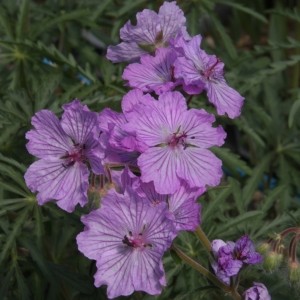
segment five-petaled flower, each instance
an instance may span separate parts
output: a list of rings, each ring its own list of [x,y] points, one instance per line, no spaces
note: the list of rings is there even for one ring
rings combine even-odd
[[[89,177],[90,169],[97,174],[103,173],[102,160],[102,155],[97,141],[94,136],[97,126],[97,114],[88,110],[87,106],[82,105],[78,100],[77,100],[63,106],[64,111],[61,121],[49,110],[42,110],[35,115],[32,119],[33,129],[26,134],[26,138],[28,139],[27,148],[29,152],[40,159],[33,163],[28,169],[25,175],[25,182],[32,192],[38,192],[37,199],[40,205],[52,200],[56,200],[59,207],[71,213],[77,204],[84,206],[87,202],[87,193],[89,182]]]
[[[89,215],[82,217],[82,221],[85,225],[85,230],[77,236],[77,241],[79,249],[88,258],[96,260],[97,270],[95,277],[95,286],[108,285],[107,293],[109,298],[113,298],[122,295],[129,295],[135,291],[144,291],[152,295],[159,294],[166,283],[164,271],[162,263],[162,257],[165,251],[170,247],[172,240],[176,236],[176,231],[171,220],[165,216],[168,212],[166,204],[155,207],[151,206],[148,200],[140,196],[137,192],[128,187],[123,194],[111,190],[102,200],[103,201],[100,209],[92,211]]]
[[[129,122],[126,128],[135,132],[137,140],[144,143],[147,147],[138,158],[138,165],[141,170],[141,180],[144,182],[154,182],[154,186],[157,192],[163,194],[171,194],[176,192],[180,188],[181,182],[187,183],[190,188],[200,188],[218,185],[222,175],[221,162],[208,148],[214,146],[220,146],[224,143],[225,133],[221,126],[215,128],[211,126],[215,119],[203,109],[199,110],[193,109],[188,110],[186,102],[183,96],[178,92],[169,92],[161,95],[158,101],[154,100],[137,105],[136,110],[140,112],[133,115],[132,119],[129,116]]]

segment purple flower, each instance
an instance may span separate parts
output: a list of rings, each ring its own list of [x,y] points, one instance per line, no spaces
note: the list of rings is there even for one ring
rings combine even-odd
[[[255,247],[253,243],[249,238],[247,235],[243,235],[237,242],[236,240],[234,251],[234,256],[241,261],[246,264],[256,264],[261,263],[263,258],[262,257],[259,253],[255,251]]]
[[[99,141],[102,147],[104,154],[104,159],[103,161],[107,164],[128,164],[136,166],[136,160],[139,154],[138,151],[139,145],[136,140],[135,136],[131,134],[126,132],[122,129],[123,125],[127,123],[127,121],[124,114],[116,112],[108,108],[104,108],[99,115],[98,118],[100,133]]]
[[[223,72],[224,64],[214,55],[208,55],[204,50],[200,49],[201,36],[197,35],[189,41],[185,43],[181,42],[181,46],[184,53],[184,57],[179,57],[175,63],[175,77],[182,78],[187,85],[198,85],[200,90],[204,86],[210,102],[214,104],[219,115],[224,115],[225,113],[231,118],[239,117],[244,98],[235,90],[227,85]]]
[[[173,64],[177,57],[176,52],[169,48],[162,48],[156,50],[155,56],[149,55],[145,55],[141,57],[141,63],[135,63],[128,65],[125,69],[122,77],[124,80],[128,80],[129,86],[133,88],[138,88],[144,92],[150,92],[154,91],[158,95],[171,90],[179,84],[179,81],[174,79],[174,68]]]
[[[131,61],[137,61],[141,56],[150,52],[155,52],[155,49],[169,46],[168,45],[170,40],[185,31],[185,24],[186,20],[182,11],[176,4],[175,0],[174,2],[165,2],[160,8],[158,14],[151,10],[145,9],[141,12],[137,13],[137,25],[133,26],[129,20],[120,31],[120,36],[123,42],[116,46],[109,46],[107,52],[107,58],[113,62]]]
[[[64,111],[61,122],[50,110],[42,110],[36,114],[32,119],[32,124],[35,128],[26,133],[26,137],[29,141],[27,145],[28,152],[40,159],[33,163],[28,169],[25,175],[25,180],[27,185],[32,192],[38,192],[37,197],[38,203],[41,205],[51,200],[57,200],[58,206],[67,211],[72,212],[77,204],[84,206],[87,202],[87,194],[89,173],[87,162],[94,173],[98,174],[103,173],[102,160],[102,154],[94,135],[97,128],[97,116],[95,112],[90,112],[87,106],[81,104],[78,100],[77,100],[63,106]]]
[[[144,104],[139,106],[140,114],[135,113],[129,120],[128,128],[135,131],[137,139],[148,147],[138,158],[138,165],[141,171],[141,180],[144,182],[154,182],[155,189],[158,193],[165,194],[172,194],[176,192],[184,181],[191,188],[201,188],[207,185],[212,186],[218,185],[222,175],[221,162],[208,148],[215,145],[220,146],[224,143],[224,139],[226,135],[222,127],[213,128],[214,117],[203,110],[192,109],[188,110],[184,97],[178,92],[169,92],[160,95],[158,101],[150,101],[151,105]]]
[[[200,217],[201,207],[196,201],[199,196],[204,193],[205,189],[200,187],[200,189],[196,188],[190,189],[186,184],[182,183],[180,187],[174,194],[170,195],[164,195],[160,194],[155,191],[153,183],[144,183],[140,182],[140,194],[145,197],[149,200],[152,206],[160,205],[162,203],[168,205],[169,214],[166,216],[173,221],[175,227],[177,231],[186,230],[191,231],[195,230],[200,223]]]
[[[214,240],[212,243],[212,251],[215,257],[215,261],[212,263],[212,267],[214,270],[217,277],[221,279],[225,284],[230,284],[230,277],[237,275],[243,265],[262,263],[262,256],[255,251],[254,245],[247,235],[240,238],[236,243],[230,241],[226,243],[221,240]]]
[[[221,280],[228,285],[230,284],[230,277],[237,275],[241,268],[243,264],[243,262],[239,260],[234,258],[233,254],[234,248],[234,242],[228,242],[226,243],[221,240],[214,240],[212,243],[212,251],[216,259],[212,264],[212,267],[217,277]]]
[[[175,234],[174,228],[172,222],[166,218],[167,209],[166,205],[162,205],[155,207],[150,206],[148,200],[137,195],[132,189],[128,189],[124,194],[119,194],[112,190],[105,196],[100,209],[93,211],[88,215],[82,217],[82,221],[85,225],[85,230],[77,236],[77,241],[79,249],[88,258],[96,260],[97,270],[95,277],[95,286],[108,285],[107,293],[109,298],[113,298],[122,295],[129,295],[135,291],[144,291],[152,295],[159,294],[166,284],[164,271],[162,263],[162,257],[164,253],[170,246]]]
[[[253,282],[254,286],[246,290],[243,295],[244,296],[244,300],[271,300],[271,296],[270,296],[268,291],[265,285],[261,283],[259,283]]]

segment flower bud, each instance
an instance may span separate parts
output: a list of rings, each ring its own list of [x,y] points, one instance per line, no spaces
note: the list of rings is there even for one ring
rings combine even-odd
[[[283,260],[283,255],[274,251],[270,251],[265,255],[264,264],[263,262],[263,267],[268,271],[273,271],[278,268],[281,264]]]
[[[265,243],[260,244],[257,248],[257,250],[260,254],[265,255],[269,252],[271,247],[270,248],[270,244],[265,242]]]
[[[289,270],[289,278],[292,284],[293,283],[300,283],[300,264],[296,261],[292,262],[289,262],[288,266]]]

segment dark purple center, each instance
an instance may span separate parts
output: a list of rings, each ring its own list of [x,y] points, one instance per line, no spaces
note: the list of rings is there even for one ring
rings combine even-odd
[[[78,145],[74,145],[73,149],[72,149],[66,153],[63,157],[60,158],[64,159],[63,167],[69,167],[73,165],[77,162],[84,162],[86,158],[85,155],[85,145],[80,145],[76,144]]]
[[[125,235],[122,241],[123,243],[124,244],[130,247],[137,249],[143,249],[147,247],[152,247],[152,244],[148,243],[147,242],[145,237],[143,234],[143,233],[136,234],[132,234],[132,233],[133,232],[129,231],[128,235]]]
[[[181,145],[185,147],[186,145],[185,141],[187,137],[187,134],[185,132],[181,133],[175,132],[177,133],[173,133],[168,142],[168,145],[173,148],[178,147],[176,146]]]
[[[205,77],[205,79],[210,80],[215,74],[215,67],[221,62],[218,57],[215,62],[210,66],[201,72],[201,75]]]

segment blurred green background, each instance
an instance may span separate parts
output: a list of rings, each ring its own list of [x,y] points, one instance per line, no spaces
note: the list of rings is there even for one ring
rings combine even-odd
[[[41,207],[36,204],[35,196],[26,187],[23,177],[25,170],[34,159],[26,152],[24,135],[31,127],[30,120],[35,112],[44,108],[50,109],[59,114],[63,104],[77,97],[97,112],[107,106],[120,111],[120,100],[127,90],[121,77],[125,64],[114,65],[105,58],[107,45],[119,43],[119,30],[129,18],[135,24],[135,14],[147,7],[157,11],[163,1],[77,0],[0,0],[0,299],[106,299],[105,287],[97,289],[93,286],[94,262],[87,259],[77,250],[75,237],[83,228],[79,217],[87,211],[79,208],[72,215],[64,212],[51,203]],[[189,34],[203,34],[205,51],[218,55],[225,64],[227,81],[246,98],[241,117],[236,120],[220,117],[216,121],[223,125],[228,134],[226,145],[221,149],[213,149],[224,162],[224,178],[220,186],[210,190],[199,200],[202,204],[202,227],[211,239],[237,240],[245,232],[258,244],[284,229],[300,224],[300,1],[284,0],[202,0],[176,1],[186,14]],[[148,296],[142,293],[136,293],[129,299],[229,299],[204,278],[179,261],[175,256],[168,253],[165,257],[168,285],[159,297]],[[288,265],[285,260],[279,268],[270,273],[261,266],[244,270],[241,277],[241,287],[249,288],[253,281],[265,283],[274,300],[295,300],[300,298],[300,277],[297,283],[290,282]],[[193,233],[183,233],[175,241],[190,255],[207,267],[209,258]],[[202,95],[193,99],[191,105],[215,112]]]

